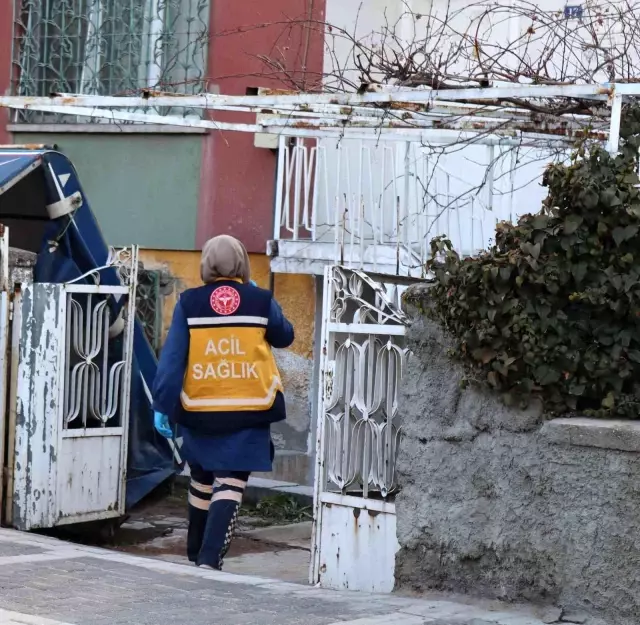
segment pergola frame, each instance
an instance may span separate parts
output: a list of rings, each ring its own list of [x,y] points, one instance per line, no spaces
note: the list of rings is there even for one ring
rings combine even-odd
[[[53,94],[48,97],[0,96],[0,107],[25,111],[29,110],[125,123],[164,125],[201,129],[282,135],[311,138],[336,137],[401,141],[423,141],[428,144],[473,143],[488,145],[565,145],[585,136],[608,142],[608,149],[613,153],[618,151],[621,110],[624,101],[640,96],[640,84],[605,83],[577,85],[531,85],[509,84],[487,88],[448,89],[444,90],[392,88],[370,93],[291,93],[262,89],[256,95],[234,96],[209,93],[193,96],[172,95],[149,91],[133,96],[106,96],[71,94]],[[591,101],[602,108],[602,116],[576,115],[558,115],[536,112],[535,102],[566,99]],[[255,121],[240,123],[221,121],[212,118],[216,111],[256,115]],[[207,118],[159,114],[161,108],[202,110],[210,112]],[[532,103],[532,110],[509,103],[514,101]]]

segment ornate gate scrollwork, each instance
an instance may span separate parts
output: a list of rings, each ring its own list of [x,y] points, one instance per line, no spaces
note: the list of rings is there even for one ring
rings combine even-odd
[[[119,427],[124,423],[122,419],[126,366],[131,357],[129,336],[133,329],[131,316],[133,309],[130,301],[135,295],[138,262],[136,249],[125,248],[120,250],[111,250],[106,265],[67,284],[66,291],[66,308],[65,363],[63,417],[63,429],[106,427]],[[113,287],[100,285],[101,273],[110,269],[116,271],[126,293],[114,292]],[[94,285],[76,284],[81,278],[93,281]]]
[[[404,342],[404,329],[407,319],[400,306],[400,298],[403,288],[396,284],[379,283],[363,272],[334,267],[331,271],[330,290],[330,307],[326,324],[325,390],[323,412],[325,435],[324,447],[327,489],[385,498],[396,489],[395,462],[401,427],[397,398],[398,386],[404,370],[407,352]]]

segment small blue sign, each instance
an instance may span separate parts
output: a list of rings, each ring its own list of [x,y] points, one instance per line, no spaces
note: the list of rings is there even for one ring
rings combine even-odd
[[[564,8],[564,15],[565,19],[582,19],[583,15],[583,7],[580,5],[566,5]]]

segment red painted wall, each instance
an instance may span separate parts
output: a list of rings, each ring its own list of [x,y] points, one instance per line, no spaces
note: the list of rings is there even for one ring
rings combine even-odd
[[[257,56],[264,55],[281,59],[286,67],[294,71],[295,82],[301,82],[306,74],[306,89],[312,90],[318,86],[322,74],[323,52],[323,37],[321,24],[324,20],[325,0],[212,0],[210,23],[211,40],[209,49],[207,76],[210,84],[217,85],[223,94],[244,95],[248,87],[292,88],[291,83],[265,65]],[[264,253],[267,240],[273,238],[273,212],[276,164],[276,154],[270,150],[255,148],[253,134],[214,131],[204,138],[197,236],[198,248],[210,237],[219,234],[231,234],[241,239],[250,252]],[[217,114],[215,118],[222,121],[250,122],[256,117],[240,114]],[[300,22],[310,17],[319,25],[311,29]],[[307,73],[303,75],[302,67],[307,67]]]
[[[0,95],[10,95],[12,64],[12,60],[11,56],[12,50],[13,28],[13,2],[10,0],[0,0]],[[8,144],[12,142],[10,134],[7,130],[7,124],[9,120],[9,115],[7,109],[0,109],[0,144]]]

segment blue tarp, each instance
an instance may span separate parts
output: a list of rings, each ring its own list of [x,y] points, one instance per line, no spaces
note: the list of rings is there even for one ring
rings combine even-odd
[[[73,212],[72,219],[65,215],[48,223],[35,268],[35,282],[65,283],[107,263],[109,250],[85,194],[82,189],[75,169],[67,157],[56,151],[17,151],[0,150],[0,188],[4,179],[9,180],[41,162],[43,166],[46,204],[53,204],[78,192],[82,193],[82,205]],[[166,440],[160,437],[153,428],[153,415],[148,395],[156,372],[157,360],[140,323],[136,321],[134,338],[128,455],[126,505],[127,509],[134,505],[172,475],[175,471],[172,452]],[[114,269],[101,270],[101,284],[120,285],[120,279]],[[116,314],[123,301],[117,303],[112,297],[110,304]],[[43,184],[42,177],[34,183]],[[43,205],[42,212],[47,213]]]
[[[39,154],[27,154],[19,152],[10,152],[4,153],[0,152],[0,192],[4,191],[22,179],[22,177],[31,171],[40,164],[40,158]]]

